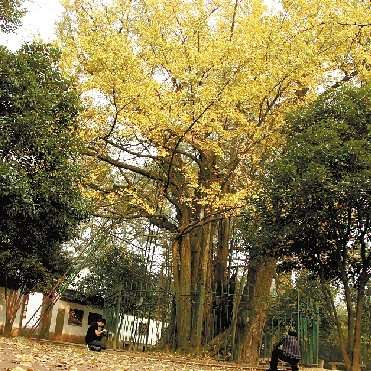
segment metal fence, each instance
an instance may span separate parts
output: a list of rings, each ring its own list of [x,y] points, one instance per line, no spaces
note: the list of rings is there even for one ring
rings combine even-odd
[[[123,294],[121,300],[119,327],[120,345],[126,348],[144,349],[167,343],[173,337],[175,329],[170,325],[175,312],[174,296],[170,285],[163,287],[153,285],[137,287],[130,285],[123,289]],[[289,328],[294,328],[298,332],[302,355],[302,363],[309,365],[318,364],[319,328],[319,316],[318,311],[313,313],[306,308],[299,305],[299,310],[290,308],[280,316],[273,317],[268,315],[269,319],[266,324],[261,341],[261,350],[260,354],[262,358],[269,358],[274,344],[285,334]],[[236,295],[234,282],[223,286],[215,287],[206,293],[203,340],[205,346],[213,339],[231,326],[233,318],[233,303]],[[232,345],[227,342],[218,351],[221,356],[225,356],[231,352]],[[112,308],[118,303],[114,299],[108,306]],[[183,300],[195,300],[190,297]]]

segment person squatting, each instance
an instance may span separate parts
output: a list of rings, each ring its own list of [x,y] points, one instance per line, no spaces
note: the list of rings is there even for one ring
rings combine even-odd
[[[105,346],[102,341],[103,337],[107,336],[107,330],[104,328],[106,324],[106,321],[103,317],[96,322],[92,323],[88,329],[85,337],[85,341],[89,350],[96,351],[100,351],[105,348]]]
[[[281,360],[290,364],[292,371],[299,371],[298,364],[301,358],[298,337],[296,331],[290,330],[287,335],[282,338],[279,343],[274,346],[271,357],[270,366],[267,371],[277,371],[278,361]]]

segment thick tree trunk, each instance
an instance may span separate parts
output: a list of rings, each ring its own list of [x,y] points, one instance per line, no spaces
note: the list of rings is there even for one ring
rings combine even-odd
[[[343,285],[347,310],[347,350],[348,354],[351,354],[354,341],[354,314],[351,290],[349,286],[348,278],[346,274],[345,259],[345,255],[341,261],[340,265],[341,279]],[[343,249],[346,251],[346,248]]]
[[[172,245],[173,249],[173,268],[175,296],[176,309],[176,313],[175,317],[176,321],[176,348],[182,351],[186,351],[190,350],[191,317],[191,251],[189,234],[174,241]]]
[[[342,354],[346,370],[350,371],[351,367],[351,360],[347,351],[347,349],[340,320],[339,318],[333,298],[326,285],[321,276],[321,284],[322,290],[326,298],[326,302],[329,304],[330,308],[330,313],[332,314],[337,330],[339,346]]]
[[[18,309],[20,308],[21,300],[23,296],[18,290],[6,289],[5,292],[6,314],[4,328],[3,332],[5,336],[10,336],[12,332],[13,325]]]
[[[354,332],[354,341],[353,345],[352,362],[351,371],[361,371],[361,341],[360,343],[361,337],[361,317],[363,310],[362,311],[363,303],[363,298],[359,297],[358,298],[357,303],[356,314]]]
[[[270,291],[272,281],[276,266],[276,260],[272,259],[265,259],[264,261],[260,260],[252,260],[249,267],[247,281],[243,291],[242,299],[239,306],[237,314],[237,320],[236,333],[234,342],[233,355],[233,359],[240,362],[242,361],[252,365],[258,363],[262,333],[265,325],[267,310],[269,305]]]
[[[360,279],[360,281],[357,293],[356,312],[354,324],[354,333],[353,338],[354,340],[352,352],[352,362],[351,371],[361,371],[361,324],[362,316],[364,308],[365,290],[365,286],[367,282],[367,273],[364,273]]]
[[[203,336],[203,343],[207,343],[215,336],[214,327],[213,304],[213,298],[212,291],[214,275],[213,264],[214,244],[211,238],[208,265],[207,279],[206,288],[207,293],[206,294],[206,299],[204,309],[204,313]]]
[[[196,352],[200,350],[202,339],[203,322],[204,318],[207,280],[207,276],[209,265],[209,253],[212,241],[213,228],[211,222],[201,227],[200,251],[198,261],[197,260],[198,266],[193,266],[192,269],[198,272],[197,277],[197,283],[195,286],[196,290],[194,294],[193,313],[193,318],[191,334],[191,340],[192,350]]]
[[[13,324],[14,321],[12,321],[8,319],[6,319],[4,326],[4,331],[3,329],[4,336],[8,336],[7,337],[11,335]]]
[[[53,296],[45,295],[43,295],[42,305],[41,309],[39,330],[38,337],[40,339],[48,339],[49,337],[50,326],[51,324],[52,311],[54,304],[53,300]]]
[[[19,329],[19,335],[23,335],[23,321],[25,314],[26,308],[27,310],[27,305],[29,298],[29,294],[24,294],[21,301],[21,307],[19,323],[18,327]]]
[[[181,351],[196,352],[200,350],[202,340],[206,302],[206,294],[207,288],[211,245],[212,243],[213,227],[212,223],[207,223],[203,225],[195,228],[189,233],[183,235],[175,240],[172,245],[173,256],[173,270],[176,308],[176,348]],[[183,227],[189,225],[189,220],[190,210],[183,210],[181,224]]]
[[[215,282],[219,285],[224,285],[228,277],[226,277],[227,268],[229,255],[229,246],[231,230],[231,218],[226,218],[228,219],[223,219],[219,222],[218,227],[218,236],[217,253],[215,265]]]

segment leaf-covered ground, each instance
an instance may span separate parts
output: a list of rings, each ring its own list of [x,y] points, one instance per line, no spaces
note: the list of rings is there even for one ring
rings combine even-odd
[[[169,353],[149,352],[144,353],[127,351],[118,352],[110,351],[105,351],[100,353],[88,351],[83,347],[65,344],[59,344],[47,342],[39,342],[21,337],[15,338],[8,338],[0,337],[0,370],[25,371],[66,370],[72,371],[89,370],[114,370],[118,371],[151,370],[155,371],[168,370],[234,370],[243,369],[233,365],[215,361],[208,358],[202,358],[186,357]]]

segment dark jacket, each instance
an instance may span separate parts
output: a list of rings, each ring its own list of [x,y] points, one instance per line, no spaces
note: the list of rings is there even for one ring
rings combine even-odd
[[[98,330],[98,326],[97,322],[93,322],[88,329],[87,333],[85,337],[85,341],[87,345],[88,344],[95,340],[101,340],[102,338],[102,336],[100,336],[96,335],[95,331]]]

